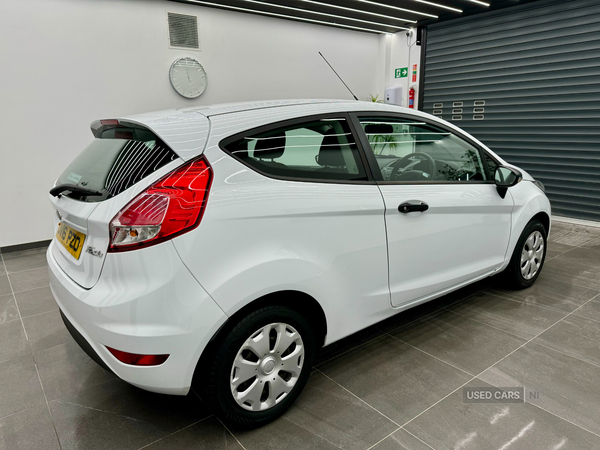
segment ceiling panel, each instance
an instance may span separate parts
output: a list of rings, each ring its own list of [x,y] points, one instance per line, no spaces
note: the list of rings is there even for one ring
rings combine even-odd
[[[183,3],[196,4],[200,6],[212,7],[253,14],[259,14],[282,19],[308,22],[328,26],[332,26],[373,33],[394,33],[406,28],[419,26],[515,5],[530,2],[534,0],[342,0],[170,0]]]

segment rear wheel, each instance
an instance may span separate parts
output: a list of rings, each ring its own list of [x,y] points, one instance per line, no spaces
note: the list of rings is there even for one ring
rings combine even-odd
[[[232,423],[248,426],[258,426],[270,422],[285,412],[298,396],[307,382],[314,358],[315,350],[315,337],[309,322],[298,312],[283,306],[268,306],[251,313],[243,319],[225,336],[211,361],[207,376],[203,377],[201,389],[202,396],[217,415]]]
[[[510,286],[516,289],[523,289],[532,285],[539,275],[542,269],[545,259],[547,243],[547,232],[541,221],[535,220],[529,223],[525,228],[518,241],[509,264],[505,271],[505,276],[506,280]]]

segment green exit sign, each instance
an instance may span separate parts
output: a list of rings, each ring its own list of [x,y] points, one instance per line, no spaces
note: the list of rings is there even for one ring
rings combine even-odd
[[[407,77],[408,73],[408,68],[406,67],[404,68],[399,68],[395,69],[395,78],[402,78]]]

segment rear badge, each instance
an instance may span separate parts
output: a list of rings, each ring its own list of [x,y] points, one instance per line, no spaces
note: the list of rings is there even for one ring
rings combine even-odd
[[[94,247],[90,246],[88,246],[86,250],[86,253],[88,253],[92,255],[97,257],[102,258],[103,254],[100,250],[96,250]]]

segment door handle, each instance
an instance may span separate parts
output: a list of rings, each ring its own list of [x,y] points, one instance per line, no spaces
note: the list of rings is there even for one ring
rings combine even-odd
[[[425,202],[419,201],[408,201],[399,205],[398,210],[402,213],[406,214],[412,212],[423,212],[428,210],[429,206]]]

